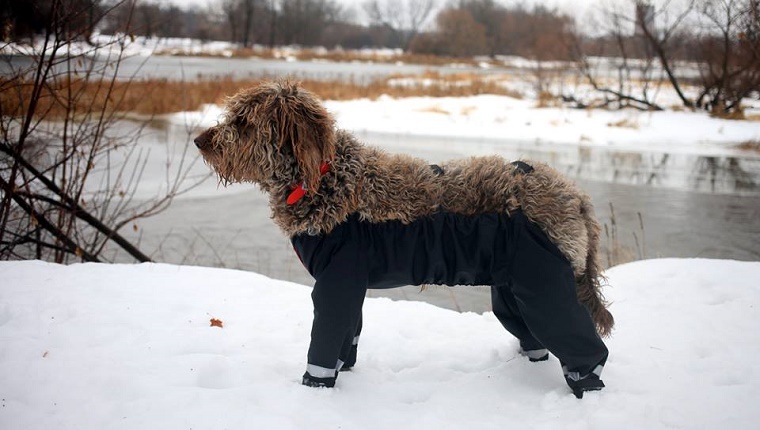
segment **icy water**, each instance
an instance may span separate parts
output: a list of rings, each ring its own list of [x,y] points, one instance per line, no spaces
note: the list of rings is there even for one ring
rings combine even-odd
[[[396,63],[308,61],[288,61],[253,58],[216,58],[210,57],[134,56],[123,59],[118,69],[106,66],[103,60],[91,60],[85,63],[79,63],[75,66],[116,72],[119,79],[161,79],[184,80],[207,79],[217,77],[228,76],[236,79],[270,77],[283,77],[287,76],[303,79],[326,80],[347,80],[361,84],[367,83],[377,78],[395,74],[418,74],[430,69],[443,73],[466,72],[487,73],[487,70],[465,66],[431,66]],[[11,69],[20,70],[29,69],[33,64],[30,58],[14,56],[10,62],[0,61],[0,75],[9,73]]]
[[[622,152],[606,149],[546,146],[510,141],[445,139],[419,136],[404,136],[371,133],[358,136],[365,142],[383,147],[392,152],[403,152],[424,158],[432,163],[463,156],[499,153],[511,159],[520,157],[548,162],[575,179],[593,198],[599,219],[605,226],[602,255],[605,265],[613,265],[628,260],[659,257],[700,257],[760,261],[760,156],[735,157],[682,154]],[[295,256],[289,243],[270,220],[266,197],[253,185],[237,185],[231,189],[217,190],[213,178],[190,196],[177,199],[165,213],[140,222],[138,232],[129,232],[157,261],[252,270],[271,277],[310,285],[313,281]],[[430,288],[422,292],[415,286],[400,289],[369,292],[370,296],[383,296],[395,299],[421,300],[456,310],[482,312],[490,309],[489,289],[480,287]],[[160,147],[162,141],[176,141],[180,148],[193,132],[183,127],[171,126],[164,129],[154,129],[147,138]],[[611,248],[618,248],[620,256],[610,256]],[[202,173],[207,167],[198,164],[195,168]],[[612,245],[616,237],[620,246]]]

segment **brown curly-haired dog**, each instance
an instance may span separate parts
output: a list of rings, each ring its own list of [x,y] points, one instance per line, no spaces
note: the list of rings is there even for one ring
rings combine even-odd
[[[405,155],[393,154],[361,144],[349,132],[335,129],[334,119],[313,94],[289,82],[269,82],[240,92],[227,100],[224,115],[220,123],[202,133],[195,141],[205,160],[215,171],[222,182],[252,182],[268,193],[273,220],[291,238],[327,237],[340,225],[350,222],[378,225],[409,225],[449,214],[457,215],[455,222],[485,214],[501,214],[508,218],[519,212],[525,215],[530,225],[538,227],[559,251],[571,268],[577,300],[588,312],[599,334],[607,336],[614,325],[601,293],[598,251],[600,234],[590,198],[570,181],[543,163],[509,162],[498,156],[480,157],[453,161],[432,167],[424,161]],[[308,268],[313,264],[303,261]]]

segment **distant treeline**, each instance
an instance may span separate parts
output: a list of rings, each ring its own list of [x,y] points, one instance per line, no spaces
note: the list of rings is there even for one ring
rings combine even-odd
[[[579,40],[576,22],[570,17],[555,10],[539,6],[529,7],[511,1],[509,7],[495,0],[431,0],[368,0],[356,3],[366,18],[359,24],[356,10],[334,0],[210,0],[206,7],[182,8],[175,5],[142,0],[0,0],[0,17],[3,41],[19,40],[44,32],[53,14],[65,14],[69,19],[69,31],[85,38],[96,31],[107,34],[122,33],[158,38],[173,37],[229,41],[244,47],[259,45],[271,47],[285,45],[340,47],[347,49],[370,48],[400,48],[412,53],[452,56],[495,55],[519,55],[540,60],[566,60],[571,58]],[[584,36],[581,42],[596,55],[604,52],[599,43]]]
[[[367,18],[364,24],[358,24],[357,11],[333,0],[210,0],[207,7],[186,8],[143,0],[1,0],[2,40],[20,40],[43,32],[52,15],[67,10],[72,30],[86,37],[96,31],[108,34],[119,32],[150,37],[174,37],[230,41],[244,47],[289,45],[335,47],[349,49],[387,47],[398,48],[415,53],[454,56],[541,53],[549,59],[568,59],[567,34],[573,31],[573,19],[556,11],[540,7],[529,9],[518,6],[507,7],[494,0],[463,0],[441,7],[442,0],[372,0],[357,2]]]

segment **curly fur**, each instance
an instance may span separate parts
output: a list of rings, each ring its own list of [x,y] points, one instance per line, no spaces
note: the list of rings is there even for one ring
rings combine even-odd
[[[390,154],[376,148],[363,145],[348,132],[335,129],[334,119],[313,94],[289,82],[269,82],[240,92],[227,100],[223,120],[197,137],[196,142],[205,160],[216,172],[223,182],[250,182],[258,184],[269,196],[273,220],[289,237],[304,232],[313,234],[327,233],[354,213],[373,224],[394,219],[406,223],[442,210],[464,215],[492,212],[509,213],[520,208],[530,220],[540,226],[571,263],[575,275],[578,300],[588,308],[600,334],[606,337],[615,324],[601,293],[599,254],[600,227],[595,217],[590,197],[546,164],[530,162],[534,170],[526,175],[500,156],[476,157],[442,163],[444,174],[437,175],[425,161],[405,155]],[[287,205],[286,197],[300,183],[307,189],[307,195],[296,204]],[[320,165],[324,162],[330,163],[329,171],[321,176]]]

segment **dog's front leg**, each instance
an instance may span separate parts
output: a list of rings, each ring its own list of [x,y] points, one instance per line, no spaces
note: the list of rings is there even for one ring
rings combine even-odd
[[[353,343],[361,317],[361,311],[366,291],[366,282],[347,275],[345,266],[339,270],[327,270],[319,276],[312,292],[312,299],[314,306],[314,317],[311,334],[311,343],[309,347],[307,369],[301,382],[305,385],[315,387],[334,387],[338,372],[344,364],[341,358],[346,359]]]

